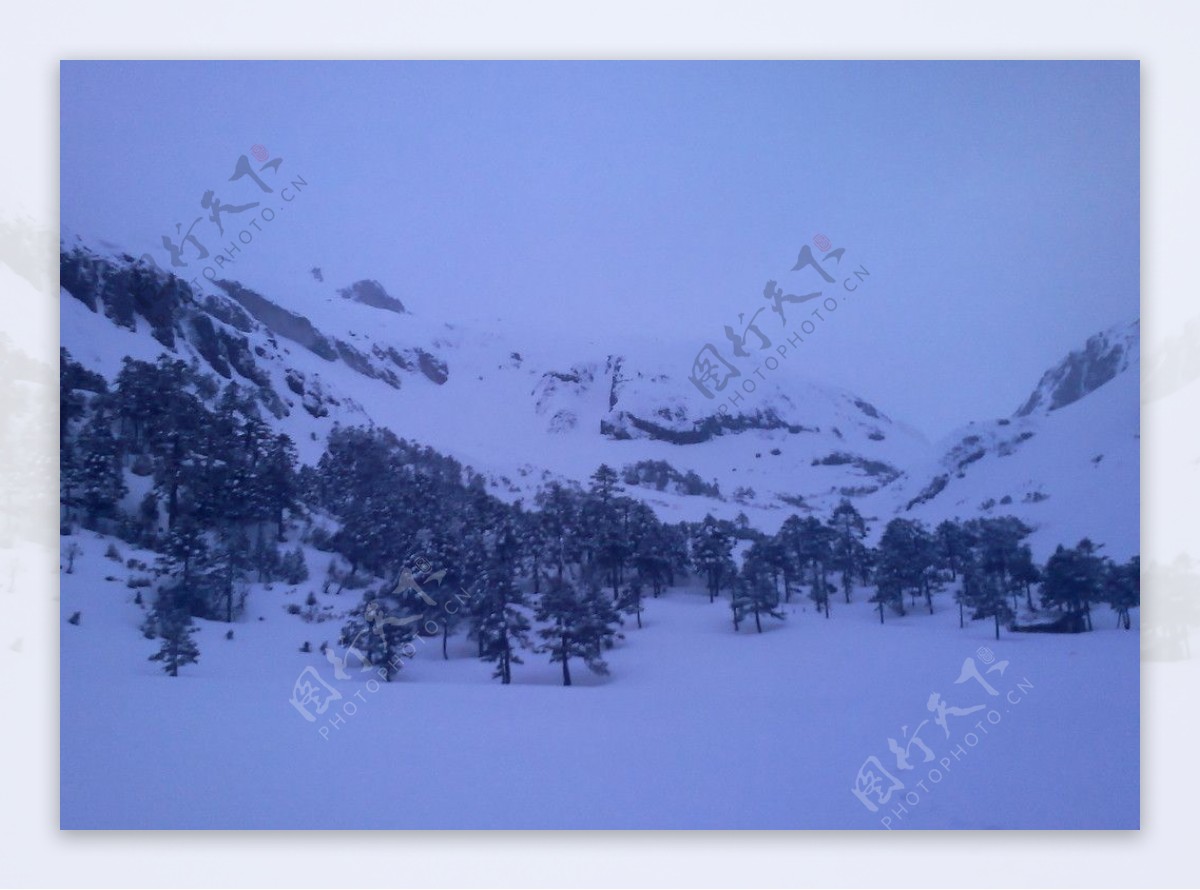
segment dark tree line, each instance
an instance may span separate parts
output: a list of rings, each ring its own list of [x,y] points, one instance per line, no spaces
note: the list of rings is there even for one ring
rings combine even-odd
[[[261,394],[164,355],[154,363],[127,359],[112,383],[82,367],[63,350],[60,367],[62,518],[65,534],[76,524],[103,531],[157,552],[160,584],[144,633],[164,642],[156,657],[170,674],[197,658],[192,617],[234,622],[243,608],[248,581],[302,582],[308,573],[301,541],[332,555],[327,588],[362,590],[338,641],[391,678],[417,638],[438,638],[445,658],[451,636],[463,631],[503,685],[531,652],[561,666],[564,685],[571,685],[573,663],[606,674],[606,657],[627,621],[642,627],[645,604],[692,573],[702,580],[711,603],[727,595],[734,629],[784,618],[783,606],[802,596],[826,619],[860,587],[869,587],[881,621],[920,605],[933,613],[935,595],[954,583],[961,621],[990,618],[998,631],[1024,608],[1032,613],[1037,585],[1042,609],[1081,615],[1090,629],[1092,604],[1109,602],[1126,628],[1139,596],[1137,561],[1113,565],[1088,541],[1058,551],[1040,568],[1025,541],[1031,530],[1013,517],[943,522],[932,530],[916,520],[888,521],[875,548],[867,545],[869,522],[845,499],[827,517],[790,515],[773,536],[753,530],[745,518],[664,524],[649,506],[623,492],[619,473],[602,464],[585,486],[552,484],[538,492],[531,505],[505,503],[488,493],[484,479],[445,455],[402,439],[384,428],[334,427],[316,466],[299,466],[293,442],[271,430],[260,412]]]
[[[1140,603],[1139,561],[1116,563],[1099,555],[1097,546],[1086,539],[1073,548],[1059,547],[1043,567],[1036,564],[1026,540],[1033,530],[1014,517],[979,518],[963,522],[947,520],[931,529],[918,520],[895,518],[887,523],[875,548],[867,546],[868,522],[848,500],[843,499],[824,523],[814,516],[788,516],[777,533],[768,536],[710,516],[690,529],[691,563],[705,579],[710,602],[728,590],[735,631],[750,617],[761,633],[763,617],[783,618],[780,607],[802,591],[826,619],[839,584],[844,603],[851,602],[855,585],[874,587],[869,601],[875,604],[882,624],[888,611],[900,617],[919,605],[933,614],[935,595],[954,583],[961,628],[969,620],[992,620],[998,638],[1001,627],[1022,619],[1047,624],[1057,613],[1076,618],[1090,631],[1092,604],[1108,603],[1117,614],[1118,625],[1130,628],[1130,610]],[[734,555],[739,538],[749,540],[739,567]],[[1041,591],[1035,606],[1035,586]]]

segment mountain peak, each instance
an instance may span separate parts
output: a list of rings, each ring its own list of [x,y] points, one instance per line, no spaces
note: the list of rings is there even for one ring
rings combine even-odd
[[[1028,399],[1014,414],[1018,417],[1024,417],[1037,412],[1053,411],[1077,401],[1110,381],[1118,374],[1138,364],[1140,353],[1140,322],[1136,319],[1132,324],[1115,326],[1089,338],[1082,349],[1073,351],[1055,366],[1045,373]]]

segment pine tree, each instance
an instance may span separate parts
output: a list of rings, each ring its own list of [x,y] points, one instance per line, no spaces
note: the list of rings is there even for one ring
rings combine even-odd
[[[481,659],[497,664],[493,676],[506,686],[512,682],[512,665],[523,663],[518,654],[519,649],[527,646],[530,623],[524,611],[526,600],[517,583],[516,570],[520,557],[518,539],[511,516],[505,515],[492,535],[492,541],[487,553],[486,568],[481,579],[482,587],[476,609]]]
[[[416,619],[394,586],[380,590],[366,592],[359,606],[354,609],[342,629],[339,642],[345,649],[345,659],[349,660],[351,655],[374,668],[379,676],[389,683],[403,667],[403,659],[414,655],[412,644],[416,631]]]
[[[666,559],[666,587],[676,586],[677,578],[687,577],[691,564],[688,548],[688,530],[687,523],[681,522],[674,525],[661,525],[662,545],[662,551]]]
[[[1140,558],[1134,555],[1126,564],[1109,564],[1105,577],[1105,598],[1118,616],[1118,626],[1122,626],[1128,631],[1131,627],[1130,609],[1140,607]]]
[[[1033,572],[1032,562],[1027,550],[1023,551],[1021,543],[1033,530],[1014,517],[998,517],[972,520],[965,525],[974,540],[974,547],[980,568],[989,578],[989,582],[998,587],[1013,600],[1011,609],[1014,613],[1019,606],[1019,597],[1022,591],[1029,591],[1022,578],[1029,578]]]
[[[164,671],[170,676],[177,677],[180,667],[198,662],[200,652],[192,637],[197,632],[187,611],[174,605],[169,597],[165,600],[160,596],[159,606],[156,607],[153,621],[157,634],[162,640],[162,644],[158,652],[149,656],[149,660],[162,662]]]
[[[295,445],[288,436],[282,434],[271,437],[265,445],[259,461],[254,490],[254,496],[261,515],[276,525],[276,541],[284,542],[285,519],[288,512],[297,510],[300,504],[298,479],[296,469],[298,461]]]
[[[106,411],[98,409],[84,425],[72,449],[74,458],[68,470],[68,479],[64,481],[71,493],[71,501],[83,510],[88,526],[94,528],[99,519],[113,517],[121,500],[127,492],[123,471],[121,446],[111,430],[111,421]]]
[[[780,596],[777,584],[772,576],[771,568],[765,557],[762,545],[756,542],[747,552],[742,568],[735,583],[735,592],[730,603],[735,631],[739,630],[741,622],[751,614],[754,618],[757,632],[763,632],[761,619],[764,614],[780,620],[785,617],[780,608]]]
[[[584,545],[589,565],[594,564],[600,568],[606,582],[611,589],[614,601],[618,599],[626,561],[629,555],[629,539],[628,528],[629,516],[633,502],[626,497],[619,497],[618,476],[612,468],[603,463],[591,477],[589,494],[584,503],[581,517],[584,528]]]
[[[1041,590],[1043,604],[1083,615],[1088,629],[1092,629],[1090,610],[1091,603],[1101,601],[1104,595],[1105,567],[1104,562],[1097,554],[1097,547],[1086,537],[1074,548],[1066,548],[1059,545],[1046,563]]]
[[[544,626],[537,631],[542,641],[537,650],[549,654],[551,663],[561,663],[564,687],[572,685],[569,663],[572,658],[581,659],[592,672],[603,675],[609,673],[603,651],[612,645],[620,619],[607,596],[596,581],[578,583],[567,577],[551,576],[547,582],[547,588],[538,602],[536,617]]]
[[[214,566],[208,539],[202,530],[192,521],[182,523],[167,535],[164,551],[157,560],[156,569],[157,573],[169,579],[164,590],[169,592],[172,608],[179,608],[190,616],[209,617],[213,590],[216,586],[213,576]]]
[[[244,530],[237,526],[226,526],[219,531],[213,554],[213,572],[216,583],[215,595],[218,601],[213,605],[223,612],[222,618],[227,623],[231,623],[244,606],[245,590],[242,584],[245,580],[252,564],[249,542]],[[276,555],[274,548],[269,548],[272,555]]]
[[[539,509],[535,516],[535,528],[532,545],[535,581],[542,571],[553,573],[558,578],[563,578],[568,565],[579,562],[582,557],[580,508],[577,495],[557,483],[552,483],[549,487],[539,493],[536,500]]]
[[[995,627],[995,639],[1000,640],[1000,625],[1013,619],[1013,611],[1009,604],[1008,591],[1003,584],[1003,576],[986,568],[964,574],[962,601],[973,610],[972,620],[992,617]]]
[[[636,580],[639,586],[649,586],[656,599],[668,584],[671,575],[670,556],[671,543],[663,525],[654,514],[652,509],[645,504],[637,503],[632,506],[628,525],[630,561],[636,573]]]
[[[1032,557],[1031,548],[1027,545],[1020,545],[1010,569],[1012,583],[1019,589],[1023,587],[1025,593],[1027,607],[1031,612],[1034,608],[1032,596],[1032,585],[1041,581],[1041,574]]]
[[[189,483],[196,466],[195,456],[211,416],[202,399],[188,388],[196,385],[197,378],[184,362],[171,359],[164,355],[154,364],[126,358],[116,381],[116,411],[123,428],[122,439],[129,442],[131,452],[151,454],[154,462],[154,476],[167,514],[168,530],[174,529],[179,517],[180,493]]]
[[[298,544],[295,548],[283,554],[280,558],[278,569],[280,579],[288,584],[295,585],[302,583],[309,579],[309,572],[303,550]]]
[[[643,601],[643,594],[644,588],[640,575],[633,575],[621,589],[621,597],[618,603],[621,612],[625,614],[634,615],[639,629],[643,626],[641,617],[644,610]]]
[[[943,520],[936,528],[934,534],[936,546],[938,565],[950,573],[950,581],[956,581],[961,573],[964,561],[968,559],[972,540],[957,521]]]
[[[868,549],[864,542],[867,532],[867,522],[848,499],[842,499],[833,512],[829,524],[834,536],[832,542],[831,566],[841,574],[846,604],[851,602],[851,593],[854,577],[862,578],[866,570]]]
[[[877,549],[874,571],[878,594],[871,600],[880,604],[881,623],[883,619],[882,604],[886,602],[892,605],[900,615],[905,614],[903,602],[904,593],[909,593],[914,604],[918,596],[923,597],[931,614],[933,610],[932,595],[939,583],[936,567],[936,552],[933,538],[919,521],[896,518],[890,521],[884,531]]]
[[[871,597],[869,601],[877,604],[878,611],[881,624],[885,623],[884,618],[884,605],[890,606],[897,614],[903,616],[905,612],[903,599],[904,589],[899,569],[889,560],[881,559],[875,573],[875,592]]]
[[[796,555],[801,566],[807,569],[810,587],[810,597],[820,612],[823,608],[826,619],[830,617],[830,599],[834,589],[827,577],[833,554],[834,531],[814,517],[809,516],[801,521]]]
[[[723,583],[736,575],[736,565],[732,562],[733,538],[709,513],[694,531],[691,544],[691,560],[697,569],[705,575],[707,588],[711,604],[720,593]]]

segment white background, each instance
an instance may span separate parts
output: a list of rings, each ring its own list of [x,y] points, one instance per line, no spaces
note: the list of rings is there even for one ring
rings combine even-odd
[[[0,81],[5,99],[0,155],[0,223],[20,222],[40,240],[31,248],[9,233],[0,238],[0,332],[53,367],[59,338],[53,249],[58,220],[58,60],[88,58],[1118,58],[1142,60],[1144,389],[1147,368],[1200,352],[1195,278],[1198,144],[1195,93],[1200,74],[1195,45],[1200,6],[1182,3],[1010,2],[1002,4],[847,2],[553,3],[549,2],[313,3],[243,2],[7,4],[0,36]],[[737,886],[1196,886],[1200,872],[1194,823],[1200,791],[1197,660],[1143,663],[1143,829],[1127,833],[647,833],[207,833],[202,835],[58,832],[58,629],[56,528],[47,513],[43,547],[24,551],[19,596],[0,604],[0,683],[5,721],[0,733],[0,882],[10,886]],[[1167,562],[1182,554],[1200,557],[1194,478],[1200,455],[1196,385],[1168,393],[1147,390],[1143,402],[1143,558]],[[46,273],[37,289],[2,266],[15,250],[25,256],[45,247]],[[28,445],[55,453],[55,404],[47,389],[45,437]],[[1147,589],[1143,623],[1154,614],[1156,591]],[[1107,781],[1116,764],[1098,767],[1095,782]],[[129,145],[154,163],[154,146]],[[44,486],[58,484],[51,459]]]

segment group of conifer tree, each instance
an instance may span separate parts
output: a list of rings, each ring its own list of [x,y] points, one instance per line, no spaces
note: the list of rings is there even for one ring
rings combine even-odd
[[[338,593],[362,590],[337,642],[393,676],[416,637],[439,637],[444,658],[451,638],[463,632],[504,685],[531,652],[559,665],[568,686],[573,663],[606,674],[606,655],[628,626],[642,627],[645,603],[692,574],[702,580],[710,602],[728,601],[734,630],[783,617],[785,605],[802,600],[828,618],[860,588],[870,588],[881,621],[922,605],[933,612],[935,595],[952,585],[961,619],[993,619],[997,630],[1033,604],[1036,585],[1041,608],[1082,615],[1090,627],[1092,604],[1109,602],[1127,628],[1138,599],[1138,560],[1114,565],[1089,541],[1057,550],[1043,567],[1035,564],[1025,540],[1032,531],[1012,516],[943,522],[931,530],[914,519],[888,521],[876,547],[867,546],[868,522],[847,499],[826,519],[792,514],[772,536],[753,530],[746,519],[663,523],[649,506],[623,492],[619,473],[603,464],[584,486],[552,484],[542,489],[531,504],[503,502],[488,492],[483,477],[450,458],[377,427],[334,427],[316,465],[300,465],[293,441],[272,429],[261,414],[271,403],[261,394],[164,355],[153,363],[127,358],[112,384],[63,353],[61,357],[61,496],[64,535],[79,526],[105,532],[157,553],[158,594],[143,626],[146,636],[163,641],[156,658],[171,675],[198,657],[192,618],[233,622],[241,614],[250,582],[301,583],[309,578],[302,542],[330,555],[330,577]],[[130,505],[131,483],[145,492]]]

